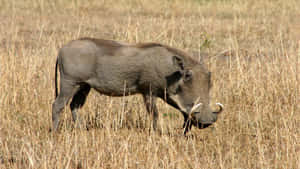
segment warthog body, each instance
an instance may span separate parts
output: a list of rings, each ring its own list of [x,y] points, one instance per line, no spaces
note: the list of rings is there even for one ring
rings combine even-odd
[[[148,112],[153,115],[153,128],[155,129],[157,125],[158,112],[155,103],[157,98],[162,98],[165,102],[179,110],[183,114],[184,118],[185,133],[191,128],[192,124],[200,128],[204,128],[217,121],[217,114],[223,110],[221,104],[219,110],[214,111],[209,107],[210,73],[200,64],[182,51],[163,45],[155,43],[148,43],[133,45],[125,44],[109,40],[86,38],[72,41],[60,49],[56,64],[55,82],[56,94],[56,99],[53,105],[52,109],[53,131],[57,130],[59,122],[59,114],[72,97],[70,107],[72,112],[72,116],[74,121],[80,120],[77,114],[77,110],[82,107],[91,88],[103,94],[111,96],[121,96],[135,94],[142,94]],[[60,71],[60,91],[59,96],[57,90],[57,70],[58,66]]]

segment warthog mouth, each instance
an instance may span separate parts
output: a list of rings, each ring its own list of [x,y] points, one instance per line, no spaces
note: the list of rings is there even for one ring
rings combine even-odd
[[[214,123],[206,123],[196,122],[192,122],[193,125],[200,129],[204,129],[208,127]]]
[[[197,121],[194,119],[189,119],[185,122],[184,131],[184,135],[186,135],[186,133],[190,130],[192,126],[195,126],[199,129],[204,129],[208,127],[214,123],[202,123],[198,121]]]

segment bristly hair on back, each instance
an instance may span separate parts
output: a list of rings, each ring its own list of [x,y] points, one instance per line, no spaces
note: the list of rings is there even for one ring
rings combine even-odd
[[[94,42],[96,45],[103,46],[101,45],[116,47],[122,47],[122,44],[118,42],[113,40],[99,39],[87,37],[83,37],[83,38],[78,39],[81,40],[86,40]]]
[[[148,48],[159,47],[163,47],[167,49],[169,51],[175,54],[177,54],[181,56],[184,56],[186,58],[190,58],[191,62],[195,64],[199,64],[201,62],[199,62],[193,58],[187,53],[179,49],[174,48],[167,45],[165,45],[158,43],[151,42],[149,43],[141,43],[134,45],[135,47],[140,48],[146,49]]]
[[[176,55],[182,56],[188,60],[185,61],[190,63],[188,64],[199,64],[199,62],[190,56],[190,55],[183,51],[179,49],[174,48],[167,45],[165,45],[158,43],[153,42],[150,42],[146,43],[139,43],[134,45],[130,45],[128,46],[133,46],[137,48],[145,49],[157,47],[162,47],[175,54]],[[95,38],[84,37],[79,39],[80,40],[88,40],[93,42],[97,45],[101,46],[103,45],[110,46],[113,48],[119,48],[123,46],[125,46],[128,44],[123,44],[113,40],[97,39]]]
[[[134,46],[138,48],[146,48],[159,47],[163,47],[164,45],[158,43],[150,42],[148,43],[139,43],[135,45]]]

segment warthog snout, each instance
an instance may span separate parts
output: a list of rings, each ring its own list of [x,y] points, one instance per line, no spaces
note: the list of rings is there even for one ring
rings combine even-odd
[[[191,112],[191,121],[193,125],[201,129],[205,128],[211,125],[218,120],[217,119],[217,118],[219,114],[223,111],[223,105],[220,103],[216,103],[217,107],[217,108],[214,109],[206,112],[200,112],[194,111],[196,112]],[[198,105],[200,104],[196,104]],[[200,106],[196,106],[198,107]]]

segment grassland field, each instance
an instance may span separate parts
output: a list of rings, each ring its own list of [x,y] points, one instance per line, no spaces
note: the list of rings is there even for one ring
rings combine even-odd
[[[300,0],[155,0],[22,0],[0,0],[0,169],[19,169],[23,168],[44,169],[52,168],[81,169],[95,168],[112,169],[120,168],[137,169],[145,168],[150,169],[166,168],[175,169],[300,169],[300,163],[300,45]],[[68,107],[61,113],[61,127],[59,133],[50,133],[52,104],[54,100],[54,70],[58,49],[69,41],[81,37],[91,37],[116,40],[129,43],[150,42],[158,42],[184,50],[196,59],[202,60],[212,74],[211,102],[222,102],[226,108],[215,124],[206,129],[200,130],[195,128],[184,138],[181,127],[183,119],[180,113],[160,100],[158,104],[161,133],[151,131],[151,118],[147,113],[140,95],[125,97],[108,97],[92,91],[80,113],[90,130],[74,129],[70,111]]]

